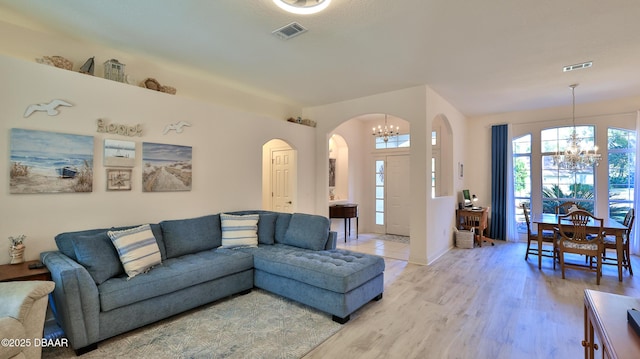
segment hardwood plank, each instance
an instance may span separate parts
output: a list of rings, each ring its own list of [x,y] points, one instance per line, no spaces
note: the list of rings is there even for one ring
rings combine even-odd
[[[577,358],[583,356],[583,304],[584,288],[632,296],[640,297],[640,278],[636,279],[625,270],[622,282],[618,282],[616,267],[605,266],[600,286],[596,285],[595,274],[576,270],[567,270],[565,281],[561,277],[559,266],[554,272],[552,258],[543,258],[541,271],[537,269],[537,257],[531,255],[528,261],[523,260],[527,244],[498,242],[494,245],[471,249],[453,249],[430,266],[418,266],[402,260],[386,258],[385,291],[383,300],[369,304],[355,313],[343,329],[305,356],[305,358],[419,358]],[[632,256],[632,264],[640,269],[640,258]]]

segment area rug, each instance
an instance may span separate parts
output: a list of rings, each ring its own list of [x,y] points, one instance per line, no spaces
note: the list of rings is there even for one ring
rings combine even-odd
[[[409,236],[405,236],[389,234],[382,234],[377,238],[379,239],[387,241],[396,242],[405,244],[409,244],[410,242],[410,238]]]
[[[81,356],[80,358],[228,358],[300,358],[341,329],[342,325],[332,321],[331,315],[316,310],[276,295],[255,288],[251,293],[232,297],[170,318],[104,341],[99,344],[97,349]],[[76,357],[71,348],[44,348],[42,358],[68,359]]]

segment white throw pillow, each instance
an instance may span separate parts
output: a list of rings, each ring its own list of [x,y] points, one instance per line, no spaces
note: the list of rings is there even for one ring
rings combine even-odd
[[[116,248],[125,271],[130,279],[139,274],[147,271],[156,265],[161,264],[161,254],[155,238],[149,224],[146,224],[138,227],[119,231],[108,231],[107,234]]]
[[[259,218],[259,214],[245,215],[232,215],[223,213],[220,214],[222,235],[222,248],[247,247],[257,247],[258,244],[257,225]]]

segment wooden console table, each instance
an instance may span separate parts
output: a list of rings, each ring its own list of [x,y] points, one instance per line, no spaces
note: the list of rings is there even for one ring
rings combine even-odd
[[[345,243],[347,239],[347,228],[348,230],[349,238],[351,234],[351,218],[356,218],[356,238],[358,238],[358,204],[337,204],[329,207],[329,218],[344,218]]]
[[[640,309],[640,298],[619,295],[586,289],[584,299],[584,339],[582,345],[585,351],[585,359],[601,358],[622,359],[640,358],[640,337],[634,331],[627,321],[627,310],[633,308]]]

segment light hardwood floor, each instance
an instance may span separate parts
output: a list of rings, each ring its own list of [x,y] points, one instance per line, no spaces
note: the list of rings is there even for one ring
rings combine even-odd
[[[638,279],[624,271],[623,282],[617,281],[617,269],[613,266],[605,266],[601,285],[596,285],[595,273],[567,269],[566,279],[562,280],[560,269],[554,270],[552,259],[543,257],[543,270],[537,269],[537,257],[531,255],[528,261],[524,261],[525,243],[506,243],[498,241],[497,245],[471,249],[453,249],[429,266],[414,265],[398,259],[386,258],[384,298],[378,302],[372,302],[352,315],[352,319],[336,334],[304,357],[307,358],[567,358],[582,358],[584,353],[580,343],[583,338],[583,295],[585,288],[640,297],[640,259],[632,255],[632,263],[636,270]],[[361,235],[356,244],[353,238],[345,245],[343,237],[339,238],[339,247],[384,255],[374,236]]]

